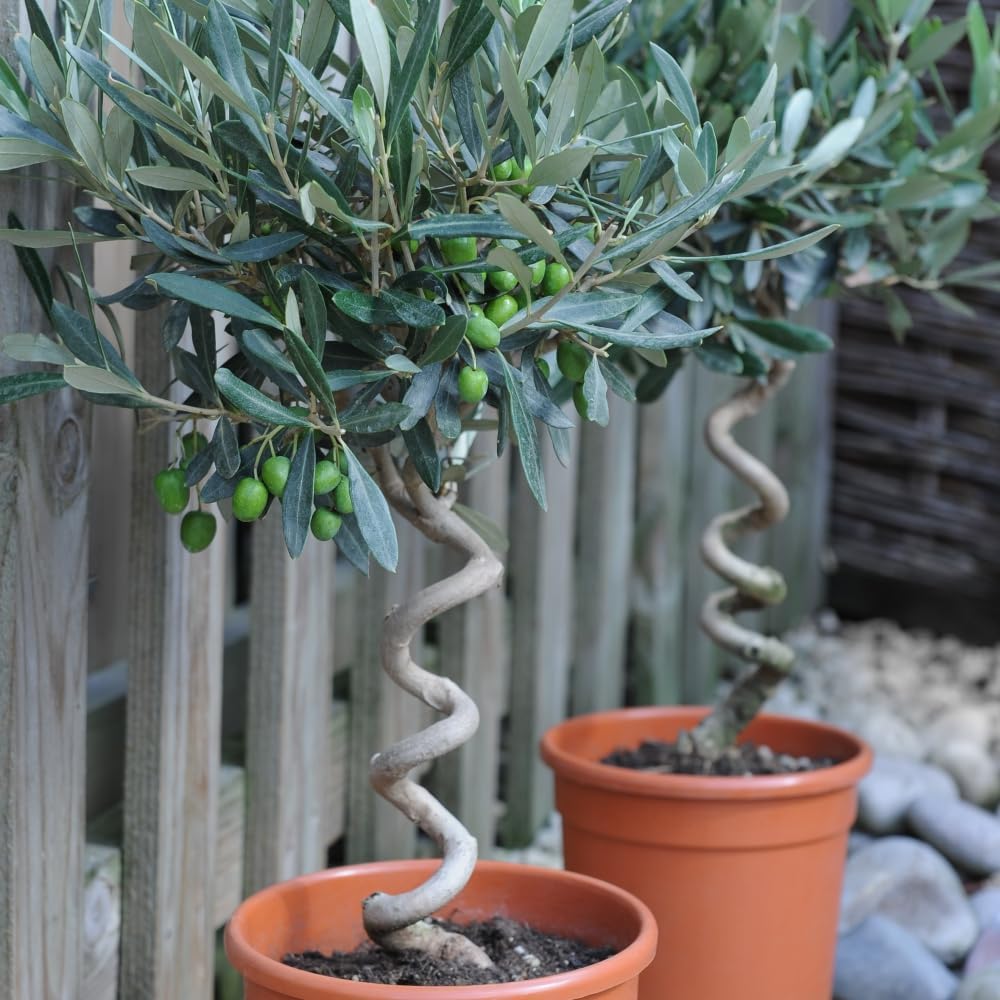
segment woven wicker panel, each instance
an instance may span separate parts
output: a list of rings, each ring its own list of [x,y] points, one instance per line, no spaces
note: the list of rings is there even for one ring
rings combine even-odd
[[[960,317],[919,293],[902,296],[915,322],[903,345],[894,342],[879,304],[855,297],[842,303],[835,389],[836,399],[831,534],[837,569],[831,584],[831,603],[848,616],[890,615],[907,623],[989,639],[1000,637],[1000,461],[1000,295],[972,289],[961,296],[977,312],[975,321]],[[960,260],[969,265],[995,260],[1000,243],[1000,222],[978,226]],[[941,74],[951,93],[964,103],[970,63],[966,51],[955,50]],[[1000,193],[1000,150],[994,149],[987,165],[996,198]],[[933,12],[949,20],[964,10],[965,3],[938,2]],[[987,0],[982,4],[991,24],[1000,7],[1000,0]]]

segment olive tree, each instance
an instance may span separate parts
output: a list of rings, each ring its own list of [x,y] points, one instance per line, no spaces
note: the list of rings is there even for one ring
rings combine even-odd
[[[467,556],[465,566],[390,610],[382,639],[382,663],[391,680],[441,714],[439,721],[373,757],[371,784],[439,844],[444,861],[425,884],[403,895],[374,894],[363,907],[371,938],[389,948],[419,947],[483,963],[490,960],[470,943],[423,920],[459,892],[474,869],[476,844],[463,825],[407,774],[467,740],[477,726],[477,708],[456,684],[419,667],[410,644],[431,618],[498,585],[503,572],[482,519],[455,502],[457,485],[469,472],[468,435],[495,428],[499,452],[515,447],[528,485],[541,506],[547,504],[540,449],[550,446],[565,460],[572,421],[564,406],[571,395],[585,419],[608,422],[608,390],[634,401],[631,375],[668,370],[673,356],[718,334],[718,324],[695,326],[676,313],[676,304],[697,296],[687,282],[701,265],[701,234],[727,201],[747,199],[773,154],[772,76],[726,129],[676,120],[675,105],[604,56],[628,22],[626,2],[599,0],[577,11],[570,0],[495,4],[464,0],[440,26],[437,2],[338,0],[134,3],[129,45],[104,30],[102,5],[65,0],[57,30],[26,0],[33,34],[17,43],[18,67],[0,66],[0,162],[5,169],[48,165],[90,197],[65,231],[23,231],[13,219],[0,237],[15,245],[52,330],[7,335],[3,350],[35,368],[0,380],[0,402],[72,387],[97,404],[132,408],[141,421],[173,421],[178,429],[177,460],[152,483],[167,513],[182,514],[181,541],[194,552],[211,544],[220,510],[244,521],[280,515],[288,552],[297,556],[311,533],[365,571],[371,557],[391,571],[398,560],[392,509],[430,538]],[[52,283],[39,250],[116,239],[139,240],[142,275],[115,295],[96,296],[81,269]],[[170,385],[143,385],[129,365],[110,308],[162,309],[161,349],[173,367]],[[735,257],[754,262],[810,246],[834,230],[805,220],[781,233],[776,247],[744,246]],[[350,34],[361,58],[348,65],[335,52],[339,34]],[[108,66],[114,48],[132,64],[127,79]],[[673,90],[680,79],[668,63],[664,79]]]
[[[812,13],[783,13],[777,0],[725,0],[710,4],[660,0],[633,8],[633,27],[617,54],[655,89],[678,142],[701,128],[730,133],[740,109],[764,93],[774,104],[778,129],[754,180],[718,212],[712,223],[689,235],[687,245],[709,263],[686,294],[688,321],[696,326],[721,326],[723,333],[673,357],[678,369],[685,353],[715,371],[748,378],[751,383],[710,415],[704,432],[710,450],[759,496],[759,503],[715,517],[703,535],[703,560],[731,586],[707,598],[701,626],[716,643],[750,665],[691,736],[699,751],[710,760],[729,748],[793,665],[793,652],[784,642],[739,624],[734,615],[782,602],[787,588],[780,572],[739,558],[731,548],[746,533],[764,530],[784,518],[790,501],[778,477],[734,441],[732,427],[757,413],[792,376],[795,352],[826,342],[824,335],[787,318],[820,295],[862,294],[883,302],[894,333],[901,338],[911,322],[899,289],[918,289],[965,316],[972,313],[962,300],[963,288],[997,288],[1000,269],[996,262],[964,268],[955,264],[973,223],[995,213],[981,162],[1000,125],[1000,27],[991,35],[978,2],[970,3],[965,17],[948,24],[931,15],[932,0],[854,0],[837,35],[824,39]],[[811,224],[837,226],[839,231],[811,250],[765,263],[745,255]],[[942,85],[938,64],[962,41],[970,46],[974,62],[967,107],[956,107]],[[662,389],[666,379],[649,381],[647,397]]]

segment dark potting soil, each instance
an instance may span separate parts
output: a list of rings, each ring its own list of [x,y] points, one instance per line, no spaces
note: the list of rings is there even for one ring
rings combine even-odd
[[[830,758],[814,758],[773,752],[769,747],[746,743],[727,749],[720,758],[710,759],[702,756],[683,735],[675,742],[645,741],[633,749],[621,748],[613,751],[602,759],[602,763],[625,768],[654,772],[678,774],[727,776],[755,776],[804,772],[830,767],[837,762]]]
[[[567,972],[593,964],[613,955],[616,949],[592,947],[581,942],[543,933],[523,924],[499,916],[488,921],[459,925],[444,921],[435,921],[448,929],[462,932],[485,951],[497,965],[494,969],[482,969],[473,966],[431,958],[419,951],[387,952],[370,943],[364,943],[352,952],[336,952],[326,955],[313,951],[285,955],[283,964],[322,975],[363,982],[404,986],[455,986],[515,982]]]

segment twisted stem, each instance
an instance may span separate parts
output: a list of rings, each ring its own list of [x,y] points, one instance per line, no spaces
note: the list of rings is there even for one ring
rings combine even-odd
[[[364,927],[373,941],[390,950],[417,949],[447,959],[488,967],[494,964],[484,952],[465,937],[428,922],[425,918],[452,900],[468,882],[477,858],[477,841],[447,809],[425,789],[407,776],[412,769],[463,745],[477,730],[480,716],[473,700],[453,681],[422,669],[412,659],[410,645],[429,620],[499,585],[504,568],[485,541],[453,511],[454,493],[436,497],[426,486],[409,463],[401,474],[385,448],[375,455],[381,485],[392,506],[432,541],[446,544],[468,556],[468,561],[458,572],[427,587],[390,611],[385,620],[381,646],[382,667],[393,682],[444,716],[429,727],[374,755],[370,765],[370,780],[375,790],[434,839],[442,853],[442,863],[426,882],[408,892],[399,894],[375,893],[363,902]]]
[[[794,362],[775,361],[765,381],[753,383],[717,407],[708,418],[705,429],[705,439],[714,456],[757,494],[760,502],[715,516],[703,534],[701,553],[707,565],[732,585],[709,596],[702,609],[701,626],[715,643],[754,666],[736,682],[725,697],[691,735],[701,755],[715,758],[734,742],[778,684],[789,674],[794,658],[793,651],[781,641],[740,625],[734,615],[780,603],[786,595],[785,580],[775,568],[755,564],[736,555],[730,547],[749,533],[762,531],[785,518],[789,507],[788,494],[778,477],[761,461],[739,446],[733,436],[733,427],[756,414],[782,389],[794,370]]]

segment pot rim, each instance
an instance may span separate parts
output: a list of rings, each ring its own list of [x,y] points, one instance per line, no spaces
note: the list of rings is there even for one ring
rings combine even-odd
[[[586,884],[600,891],[607,903],[613,899],[632,912],[640,927],[634,939],[622,950],[604,960],[578,970],[519,982],[462,986],[403,986],[363,983],[322,976],[288,966],[259,952],[250,942],[243,926],[246,915],[268,898],[308,888],[378,870],[388,873],[404,870],[434,869],[441,863],[437,859],[422,859],[366,863],[323,870],[269,886],[242,901],[225,928],[225,954],[242,976],[269,989],[297,998],[328,997],[334,1000],[346,998],[345,986],[349,985],[351,997],[362,997],[366,1000],[414,1000],[446,997],[450,1000],[530,1000],[556,997],[562,1000],[591,997],[637,977],[651,962],[656,951],[657,929],[652,912],[641,900],[620,888],[587,875],[556,869],[498,861],[478,861],[476,871],[508,872],[511,878],[535,878],[550,882]]]
[[[703,706],[653,706],[596,712],[571,718],[549,729],[541,740],[541,756],[557,775],[577,783],[608,790],[655,798],[767,800],[821,795],[856,785],[871,768],[873,755],[869,745],[852,733],[832,725],[785,715],[761,713],[754,720],[778,725],[790,731],[809,730],[850,746],[852,753],[844,760],[827,768],[790,774],[746,777],[650,773],[609,765],[580,756],[567,747],[573,736],[584,731],[597,721],[630,723],[676,717],[696,724],[711,711]]]

